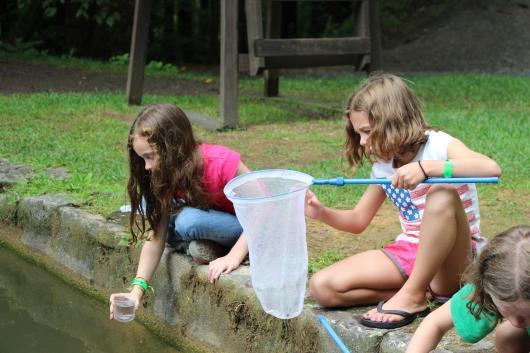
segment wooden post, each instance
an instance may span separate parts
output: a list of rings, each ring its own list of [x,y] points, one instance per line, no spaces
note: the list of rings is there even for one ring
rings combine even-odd
[[[266,34],[266,38],[276,39],[281,37],[281,15],[282,17],[281,6],[282,6],[281,2],[276,2],[268,0],[267,13]],[[275,69],[268,70],[264,70],[264,97],[277,97],[279,94],[279,70]]]
[[[238,33],[237,29],[238,9],[238,0],[221,0],[221,29],[220,72],[220,114],[222,121],[222,127],[234,128],[237,124],[238,116]]]
[[[248,57],[249,72],[250,76],[256,76],[261,68],[264,66],[264,59],[255,56],[255,40],[263,38],[262,11],[261,0],[245,0],[245,8],[247,28]]]
[[[380,36],[380,28],[378,10],[378,5],[377,0],[370,0],[369,9],[369,18],[370,36],[371,42],[370,67],[370,71],[374,71],[382,69],[382,52]]]
[[[366,38],[370,37],[369,4],[367,3],[372,0],[364,0],[361,2],[356,4],[356,19],[354,35],[357,37],[361,37]],[[356,62],[355,64],[358,71],[366,70],[367,72],[370,71],[370,54],[362,54],[357,56]]]
[[[144,72],[147,53],[147,48],[152,0],[136,0],[135,6],[131,46],[129,61],[128,74],[126,90],[126,99],[128,104],[141,104],[143,89]]]

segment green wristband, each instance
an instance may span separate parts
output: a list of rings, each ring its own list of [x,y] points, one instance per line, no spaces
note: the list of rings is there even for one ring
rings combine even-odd
[[[135,285],[136,285],[140,286],[143,290],[144,294],[145,293],[149,290],[151,290],[152,293],[155,294],[155,291],[153,287],[149,285],[147,281],[143,278],[139,277],[135,278],[131,281],[131,287]]]
[[[453,164],[452,160],[447,160],[443,162],[445,163],[444,164],[443,177],[446,178],[451,178],[453,175]]]
[[[134,278],[131,282],[131,287],[135,285],[136,285],[140,286],[143,290],[143,292],[146,292],[149,287],[148,283],[147,282],[144,278],[138,277],[136,278]]]

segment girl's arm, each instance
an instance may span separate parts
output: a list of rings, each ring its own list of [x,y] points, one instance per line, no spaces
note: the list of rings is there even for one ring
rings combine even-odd
[[[209,263],[208,274],[208,278],[211,283],[215,282],[222,273],[229,273],[235,269],[237,269],[248,253],[248,244],[245,235],[242,233],[238,240],[234,245],[228,254]],[[239,164],[236,175],[239,175],[247,173],[251,171],[241,160]]]
[[[317,219],[339,230],[358,234],[363,232],[370,223],[385,199],[386,195],[380,186],[376,185],[369,185],[367,189],[355,207],[350,210],[341,210],[325,207],[318,199],[313,192],[308,191],[306,196],[305,213],[311,218]]]
[[[453,323],[450,306],[450,300],[434,311],[425,318],[415,332],[407,348],[406,353],[427,353],[435,349],[443,336],[447,331],[453,327]]]
[[[238,240],[234,245],[228,254],[210,262],[208,269],[208,279],[210,283],[214,283],[218,279],[221,274],[225,273],[229,273],[235,269],[237,269],[248,253],[248,244],[245,235],[242,233]]]
[[[458,177],[497,177],[501,175],[501,169],[497,163],[492,159],[486,156],[469,149],[465,144],[458,140],[455,139],[448,143],[447,155],[449,160],[452,160],[453,166],[453,176]],[[443,175],[444,165],[444,161],[426,160],[421,162],[426,174],[430,177],[438,177]]]
[[[165,247],[165,240],[168,228],[169,219],[169,215],[163,215],[157,227],[155,232],[151,232],[149,240],[144,242],[141,252],[136,277],[144,278],[149,283],[159,263]]]
[[[136,277],[140,277],[145,279],[149,283],[159,263],[165,247],[165,237],[167,232],[169,219],[168,215],[163,215],[159,224],[155,232],[151,232],[148,241],[145,241],[142,247]],[[113,302],[115,296],[126,296],[132,299],[135,304],[135,310],[139,309],[139,304],[144,294],[143,290],[139,285],[134,285],[130,293],[115,293],[110,296],[110,319],[113,319]]]

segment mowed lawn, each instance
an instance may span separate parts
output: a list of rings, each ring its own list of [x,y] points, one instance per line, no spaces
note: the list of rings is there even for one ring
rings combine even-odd
[[[31,164],[36,175],[27,183],[22,183],[5,191],[13,198],[19,199],[25,196],[64,191],[75,197],[85,209],[106,216],[128,202],[126,194],[127,170],[126,143],[129,126],[141,107],[125,105],[123,92],[101,91],[84,93],[65,93],[43,92],[10,95],[0,94],[0,157],[15,163]],[[471,148],[497,160],[504,171],[499,185],[479,185],[483,229],[489,237],[511,225],[529,222],[530,180],[530,143],[528,138],[530,114],[530,81],[527,77],[494,75],[405,75],[422,101],[429,123],[459,138]],[[281,77],[279,98],[265,98],[261,96],[263,83],[261,79],[240,78],[240,128],[230,131],[212,132],[195,125],[197,136],[204,141],[223,144],[241,152],[243,160],[253,169],[278,168],[296,169],[318,177],[332,177],[344,175],[339,163],[344,136],[343,108],[347,98],[363,78],[363,74],[291,75]],[[184,109],[215,117],[219,111],[219,97],[214,89],[198,95],[145,95],[142,103],[171,102]],[[319,187],[314,190],[326,205],[343,208],[352,206],[363,192],[365,187]],[[51,65],[68,65],[82,70],[117,71],[108,64],[64,59],[43,61]],[[218,78],[212,74],[188,72],[174,73],[148,73],[158,77],[166,75],[179,79],[217,84]],[[71,176],[64,180],[55,179],[44,171],[49,168],[62,168]],[[368,177],[370,168],[365,166],[356,172],[355,177]]]

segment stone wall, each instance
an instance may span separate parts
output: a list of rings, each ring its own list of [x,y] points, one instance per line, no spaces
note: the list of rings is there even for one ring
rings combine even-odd
[[[228,275],[223,275],[214,285],[207,282],[207,266],[196,266],[188,256],[176,253],[167,247],[153,279],[156,294],[139,313],[138,320],[171,342],[180,342],[195,351],[200,352],[340,352],[318,321],[318,315],[324,315],[351,351],[361,353],[378,352],[382,353],[403,352],[417,324],[394,331],[370,329],[361,326],[358,321],[361,315],[368,308],[356,308],[344,310],[324,310],[307,298],[303,313],[293,320],[280,320],[263,313],[250,284],[249,266],[243,266]],[[16,225],[19,230],[15,235],[0,233],[0,242],[17,251],[45,263],[50,270],[60,273],[64,279],[105,301],[111,293],[124,290],[134,275],[140,248],[127,245],[128,234],[125,227],[88,213],[75,205],[74,201],[63,195],[47,195],[25,198],[17,202],[0,193],[0,221]],[[492,341],[487,340],[475,345],[465,345],[458,342],[453,335],[446,336],[437,352],[492,352]]]

